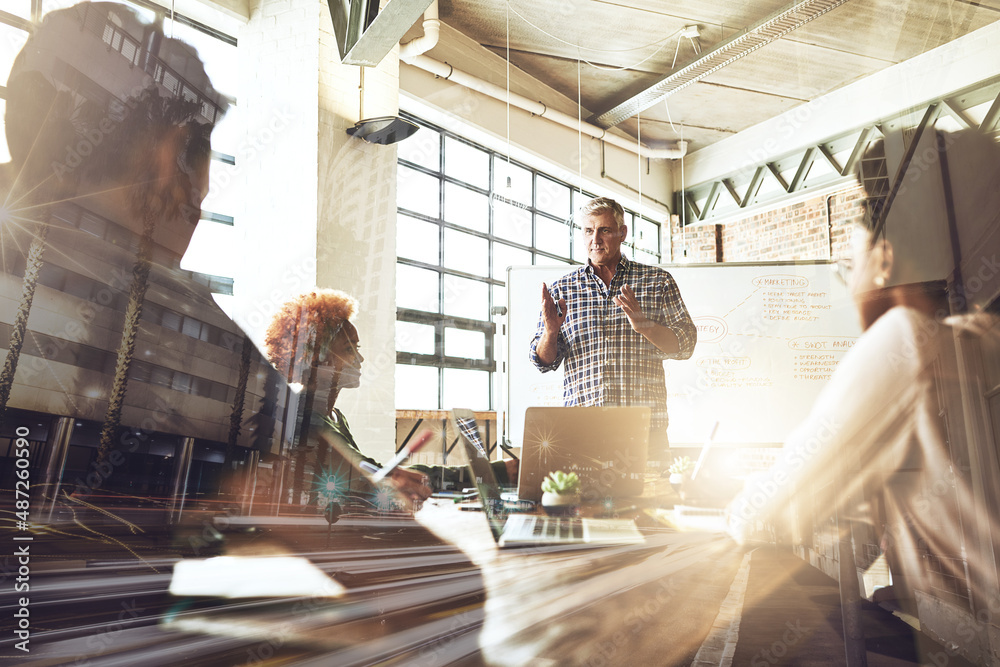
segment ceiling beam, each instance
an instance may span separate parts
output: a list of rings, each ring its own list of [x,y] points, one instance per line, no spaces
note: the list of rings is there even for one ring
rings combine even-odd
[[[863,153],[866,149],[872,134],[876,131],[874,127],[866,127],[861,132],[841,173],[845,176],[854,173],[856,167]]]
[[[708,53],[686,66],[662,79],[643,91],[605,111],[593,115],[588,121],[604,128],[609,128],[645,110],[679,91],[792,31],[823,14],[848,1],[846,0],[800,0],[769,16],[755,25],[742,31]]]
[[[842,176],[845,175],[844,169],[837,161],[834,155],[826,145],[821,144],[817,147],[821,154],[835,171]]]
[[[761,166],[756,169],[747,190],[744,198],[740,203],[740,207],[744,208],[754,201],[762,184],[765,173],[765,168]]]
[[[789,193],[797,191],[801,188],[804,181],[816,157],[816,147],[809,147],[805,152],[794,176],[788,188]]]
[[[992,96],[1000,83],[1000,77],[994,77],[979,84],[934,100],[920,107],[913,107],[861,127],[826,138],[802,149],[775,156],[756,166],[726,173],[718,178],[697,184],[676,195],[678,201],[692,202],[717,192],[720,186],[725,188],[734,196],[748,182],[742,200],[738,202],[739,216],[763,206],[773,207],[795,195],[811,190],[818,190],[852,183],[857,164],[870,142],[882,136],[882,124],[910,123],[910,132],[918,134],[925,127],[931,127],[942,116],[965,119],[972,127],[989,134],[994,132],[1000,117],[1000,93],[995,97],[982,122],[977,125],[972,119],[968,109],[955,102],[968,96],[967,105],[980,104],[985,95]],[[728,210],[715,212],[713,207],[709,207],[710,199],[706,198],[705,203],[697,213],[695,220],[688,219],[687,224],[728,218],[732,212]],[[835,173],[809,179],[808,168],[821,156],[833,166]],[[781,190],[758,196],[762,175],[768,175],[774,178]],[[794,159],[797,163],[796,172],[789,182],[782,175],[781,164],[790,165]],[[838,166],[835,155],[847,151],[849,146],[851,150],[842,167]]]
[[[981,125],[981,129],[985,132],[989,133],[993,132],[997,123],[1000,118],[1000,94],[998,94],[984,118]]]
[[[957,122],[963,129],[967,129],[976,125],[967,115],[963,113],[961,109],[953,102],[949,100],[944,100],[942,103],[942,113],[949,116]]]

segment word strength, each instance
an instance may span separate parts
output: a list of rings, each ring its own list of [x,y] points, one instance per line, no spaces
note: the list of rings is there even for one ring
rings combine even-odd
[[[30,432],[26,426],[20,426],[16,429],[15,452],[16,481],[15,486],[15,512],[18,532],[26,532],[29,527],[30,497],[29,446],[27,438]],[[14,592],[19,593],[28,593],[30,589],[30,544],[25,543],[34,539],[29,535],[15,535],[13,554],[17,563],[17,575],[14,580]],[[19,641],[13,646],[22,652],[29,652],[30,630],[29,598],[25,595],[17,599],[13,615],[15,621],[14,634]]]

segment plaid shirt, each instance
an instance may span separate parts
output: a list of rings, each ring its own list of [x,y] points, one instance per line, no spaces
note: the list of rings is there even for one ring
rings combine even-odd
[[[564,405],[627,405],[652,407],[652,431],[663,432],[668,422],[663,359],[687,359],[692,355],[697,339],[697,332],[672,276],[661,268],[637,263],[622,257],[609,287],[596,275],[589,264],[555,281],[548,289],[556,302],[563,297],[567,303],[567,317],[558,334],[556,359],[547,366],[539,360],[536,349],[544,330],[544,324],[540,315],[536,333],[530,345],[529,357],[533,364],[543,372],[555,370],[564,361]],[[611,300],[625,283],[633,290],[645,316],[655,322],[669,327],[679,340],[679,351],[672,354],[662,352],[632,328],[623,310]]]

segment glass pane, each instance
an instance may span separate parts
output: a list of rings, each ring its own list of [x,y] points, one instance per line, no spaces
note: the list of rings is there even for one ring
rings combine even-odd
[[[404,257],[434,265],[440,265],[439,246],[439,237],[440,229],[438,225],[397,213],[397,256]]]
[[[172,379],[171,388],[179,392],[188,393],[190,389],[191,376],[186,373],[175,372]]]
[[[153,366],[151,374],[150,383],[155,385],[169,387],[171,386],[173,373],[170,369],[158,366]]]
[[[467,273],[488,277],[489,263],[488,248],[489,244],[487,239],[478,237],[451,229],[445,229],[445,243],[444,264],[447,268]]]
[[[196,48],[214,88],[230,98],[235,98],[239,80],[239,59],[236,47],[185,24],[167,19],[164,23],[164,30],[167,35],[172,35]]]
[[[579,209],[582,205],[594,197],[592,194],[581,191],[577,189],[572,189],[572,204],[571,208],[573,217],[576,217]]]
[[[440,133],[422,126],[417,132],[398,144],[397,157],[435,171],[440,171]]]
[[[635,260],[641,263],[646,264],[654,265],[660,263],[660,260],[653,254],[641,250],[637,250],[635,254]]]
[[[490,373],[485,371],[458,369],[444,369],[444,403],[441,409],[464,408],[475,410],[489,410],[489,391]]]
[[[445,183],[445,208],[444,219],[449,222],[463,226],[477,231],[488,232],[489,226],[489,197],[456,184]]]
[[[190,337],[199,338],[202,327],[202,323],[196,319],[186,316],[183,320],[181,333]]]
[[[116,0],[121,4],[126,5],[137,12],[143,22],[151,22],[157,19],[157,14],[153,10],[140,6],[133,2],[126,0]],[[77,4],[74,0],[43,0],[42,5],[42,17],[49,12],[61,9]]]
[[[444,314],[449,315],[484,321],[489,321],[489,287],[487,283],[446,275],[444,279]]]
[[[587,258],[586,241],[581,230],[578,227],[574,226],[572,235],[573,247],[573,259],[581,263],[587,263]]]
[[[203,211],[235,218],[242,212],[242,205],[243,199],[239,185],[241,181],[235,166],[213,159],[210,163],[210,184],[209,191],[202,205]]]
[[[85,214],[80,217],[78,228],[82,231],[90,234],[98,238],[103,238],[107,229],[108,224],[103,218],[93,215]]]
[[[530,206],[532,202],[532,193],[533,185],[531,172],[513,163],[508,163],[506,159],[501,156],[497,156],[494,162],[494,192],[503,199],[521,203]]]
[[[181,315],[172,311],[164,310],[161,317],[160,323],[164,328],[176,331],[180,330],[182,319]]]
[[[497,201],[494,207],[494,235],[528,245],[531,241],[531,215],[528,210]]]
[[[3,10],[26,19],[31,19],[31,6],[32,0],[5,0]]]
[[[483,151],[451,137],[445,137],[445,175],[463,181],[484,189],[489,189],[489,153]]]
[[[438,369],[433,367],[397,364],[395,374],[395,409],[438,409]]]
[[[252,146],[249,140],[244,134],[245,129],[242,122],[242,112],[239,106],[231,105],[226,114],[215,126],[211,135],[211,144],[213,150],[236,158],[237,164],[244,168],[247,166],[240,161],[250,162],[259,159],[260,151]],[[276,113],[273,130],[277,133],[284,129],[291,121],[290,117],[286,122],[282,117],[280,122]],[[260,132],[250,132],[254,144],[258,144],[264,140]]]
[[[459,357],[471,359],[486,359],[485,346],[486,339],[485,332],[452,328],[445,328],[445,355],[451,357]]]
[[[397,288],[397,307],[414,309],[429,312],[439,312],[439,274],[435,271],[397,264],[396,284]]]
[[[239,271],[239,255],[235,252],[220,252],[219,248],[237,248],[241,240],[236,228],[230,225],[222,224],[209,220],[201,220],[198,224],[189,246],[180,263],[181,269],[221,276],[234,277]]]
[[[537,181],[536,208],[564,219],[569,218],[571,211],[571,202],[570,189],[566,186],[539,175]]]
[[[659,246],[658,239],[659,231],[659,227],[650,221],[638,217],[634,219],[633,226],[629,232],[629,236],[635,245],[639,248],[655,254],[658,250]]]
[[[496,307],[500,306],[507,307],[507,291],[505,286],[492,286],[493,302],[493,306]],[[493,321],[501,321],[502,316],[494,316]],[[500,328],[499,326],[497,335],[500,336]],[[495,347],[495,355],[496,351],[500,349]],[[504,280],[506,280],[506,276],[504,276]]]
[[[565,257],[570,257],[571,230],[568,225],[540,216],[536,216],[536,240],[535,244],[538,249]]]
[[[439,179],[399,164],[397,172],[397,206],[432,217],[439,218]]]
[[[506,271],[509,266],[526,266],[531,265],[532,253],[529,251],[498,243],[494,243],[493,248],[493,277],[506,281]]]
[[[4,24],[0,24],[0,85],[6,86],[8,82],[8,78],[11,68],[16,57],[19,53],[27,40],[28,34],[26,31]]]
[[[395,347],[397,351],[431,355],[435,354],[435,328],[431,325],[421,324],[410,322],[396,321],[396,330]]]

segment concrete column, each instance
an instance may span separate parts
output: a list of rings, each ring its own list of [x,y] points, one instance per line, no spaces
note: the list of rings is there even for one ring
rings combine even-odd
[[[279,460],[272,462],[272,492],[271,497],[272,509],[271,514],[277,516],[280,510],[281,505],[285,502],[285,484],[286,472],[288,464],[287,460],[284,456]]]
[[[272,315],[287,299],[316,286],[340,289],[356,297],[361,305],[355,318],[366,358],[362,387],[344,392],[337,404],[348,416],[355,437],[365,452],[379,459],[392,456],[394,443],[396,147],[368,144],[345,133],[363,116],[395,115],[398,110],[398,56],[395,49],[376,67],[365,69],[362,99],[360,67],[341,65],[328,5],[316,0],[249,0],[250,20],[240,32],[241,80],[237,98],[248,136],[236,158],[246,195],[238,224],[244,233],[242,273],[235,275],[234,318],[259,346]]]
[[[356,441],[365,453],[384,461],[395,452],[395,338],[396,196],[397,146],[370,144],[347,134],[346,130],[361,119],[397,115],[399,104],[399,75],[398,48],[394,48],[377,67],[365,68],[341,65],[328,12],[320,22],[318,125],[319,144],[317,218],[317,285],[344,290],[359,299],[359,308],[355,320],[365,358],[361,388],[342,392],[336,405],[346,414]]]
[[[245,516],[252,514],[253,505],[256,487],[257,474],[257,470],[260,454],[259,450],[251,450],[248,455],[246,466],[241,504],[241,514]]]
[[[184,437],[175,453],[174,462],[174,475],[172,483],[170,518],[171,523],[178,521],[182,513],[187,490],[188,478],[192,459],[194,439],[193,437]]]
[[[62,475],[64,470],[75,419],[70,417],[58,417],[54,421],[49,430],[47,442],[47,453],[42,484],[46,494],[41,509],[40,515],[50,521],[60,492]]]

